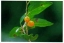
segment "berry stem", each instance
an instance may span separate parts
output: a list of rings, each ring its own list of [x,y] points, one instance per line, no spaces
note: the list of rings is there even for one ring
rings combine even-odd
[[[25,31],[22,25],[21,28],[24,34],[25,34]]]
[[[27,2],[26,0],[26,16],[28,13],[28,9],[27,11],[28,7]]]
[[[28,28],[26,23],[26,33],[28,36]]]
[[[27,0],[26,1],[26,15],[28,15],[28,5],[30,2],[31,1],[27,2]],[[28,28],[26,23],[26,33],[28,36]],[[30,39],[27,41],[31,42]]]

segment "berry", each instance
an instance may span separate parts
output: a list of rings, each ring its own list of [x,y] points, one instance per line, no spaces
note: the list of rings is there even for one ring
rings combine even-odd
[[[27,25],[30,27],[33,27],[34,26],[34,22],[33,21],[29,21]]]
[[[30,19],[27,15],[24,19],[24,20],[27,24],[30,20]]]

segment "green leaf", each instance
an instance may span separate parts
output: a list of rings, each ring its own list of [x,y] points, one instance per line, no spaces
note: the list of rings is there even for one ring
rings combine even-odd
[[[36,22],[36,18],[35,20],[34,23],[35,21],[35,26],[42,27],[50,26],[54,24],[53,23],[44,19],[42,19],[38,18]]]
[[[19,36],[22,32],[19,31],[23,31],[19,28],[21,27],[14,27],[10,32],[10,34],[9,32],[10,37],[14,37]]]
[[[29,7],[28,6],[28,11],[31,11],[38,7],[39,7],[44,4],[49,3],[47,0],[47,2],[45,1],[31,1]]]
[[[29,36],[26,34],[25,33],[24,38],[27,40],[29,40]]]
[[[29,7],[28,6],[28,11],[31,11],[36,8],[40,6],[41,2],[39,1],[31,1]]]
[[[25,34],[21,34],[20,37],[26,39],[28,42],[29,38],[29,35]]]
[[[24,18],[26,15],[25,13],[20,19],[20,25],[24,19]]]
[[[36,6],[36,5],[40,5],[40,6],[39,6],[35,8],[33,10],[29,10],[32,9],[32,4],[29,5],[29,7],[28,7],[28,16],[32,19],[34,16],[42,12],[43,11],[51,5],[53,4],[51,2],[42,2],[41,4],[37,4],[35,5]],[[35,3],[33,5],[35,4]],[[43,4],[42,3],[43,3]],[[42,4],[42,5],[41,5]]]
[[[38,38],[38,34],[37,33],[34,37],[33,34],[30,34],[29,37],[31,41],[33,41],[37,39]]]
[[[38,38],[38,34],[37,33],[34,37],[33,34],[27,35],[28,34],[23,34],[20,36],[28,41],[30,39],[32,41],[36,40]]]
[[[38,34],[36,34],[33,38],[33,40],[36,40],[38,38]]]

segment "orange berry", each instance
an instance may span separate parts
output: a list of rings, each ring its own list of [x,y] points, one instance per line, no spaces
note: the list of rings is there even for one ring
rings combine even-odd
[[[27,24],[30,20],[30,19],[27,15],[24,19],[24,20]]]
[[[34,22],[33,21],[29,21],[27,25],[30,27],[33,27],[34,26]]]

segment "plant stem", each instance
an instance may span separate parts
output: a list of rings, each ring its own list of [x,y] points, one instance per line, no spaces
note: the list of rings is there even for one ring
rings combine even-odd
[[[26,15],[28,15],[28,5],[30,1],[28,3],[26,0]],[[26,23],[26,33],[28,36],[28,28]],[[27,41],[31,42],[30,39]]]
[[[28,28],[26,24],[26,33],[28,36]],[[31,42],[30,38],[28,41]]]
[[[25,31],[22,25],[21,28],[24,34],[25,34]]]
[[[28,41],[31,42],[30,38]]]
[[[26,15],[28,15],[28,5],[30,2],[31,1],[27,2],[26,0]]]
[[[28,28],[26,24],[26,33],[28,36]]]
[[[28,7],[27,2],[26,0],[26,15],[28,15],[28,9],[27,11]]]

